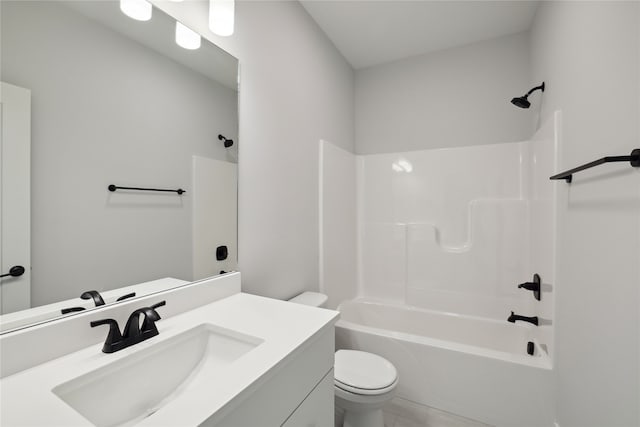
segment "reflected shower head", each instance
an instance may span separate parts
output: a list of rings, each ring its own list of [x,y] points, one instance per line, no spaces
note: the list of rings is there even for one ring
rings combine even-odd
[[[545,89],[545,85],[544,81],[541,85],[534,88],[529,91],[528,93],[521,97],[516,97],[511,100],[511,103],[520,108],[527,109],[529,108],[531,104],[528,100],[528,96],[532,93],[537,90],[541,90],[543,93]]]
[[[531,105],[527,98],[529,97],[525,95],[526,96],[520,97],[516,97],[511,100],[511,103],[518,107],[526,109],[528,109]]]
[[[233,141],[233,140],[225,138],[223,135],[219,134],[218,137],[219,140],[223,141],[225,149],[226,148],[228,148],[232,146],[234,142]]]

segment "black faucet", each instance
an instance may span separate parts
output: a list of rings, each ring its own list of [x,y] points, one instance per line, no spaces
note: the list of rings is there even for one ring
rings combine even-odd
[[[90,290],[83,293],[80,297],[81,298],[87,300],[92,298],[94,302],[96,307],[103,305],[105,305],[105,303],[99,292],[94,290]]]
[[[91,327],[108,324],[110,328],[102,350],[105,353],[112,353],[123,349],[153,337],[159,334],[155,322],[162,319],[155,309],[162,306],[166,305],[166,301],[162,301],[149,307],[144,307],[136,310],[130,315],[122,334],[121,333],[117,321],[113,319],[104,319],[90,322]],[[141,314],[145,316],[141,326],[140,325],[140,318]]]
[[[507,321],[513,323],[514,323],[519,320],[528,322],[538,326],[539,322],[538,318],[537,316],[529,317],[517,315],[512,311],[511,310],[511,314],[508,318]]]
[[[96,291],[88,291],[82,294],[81,298],[86,299],[93,298],[95,303],[97,307],[105,304],[100,294]],[[85,307],[73,307],[61,309],[61,314],[66,314],[74,312],[82,311],[86,309]],[[129,298],[135,297],[137,293],[133,292],[124,295],[116,299],[117,302],[122,301]]]

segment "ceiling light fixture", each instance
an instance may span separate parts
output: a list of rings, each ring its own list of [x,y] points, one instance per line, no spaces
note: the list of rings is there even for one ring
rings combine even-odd
[[[220,36],[229,36],[233,34],[234,30],[234,16],[235,4],[234,0],[210,0],[209,5],[209,27],[212,32]]]
[[[176,21],[175,39],[177,44],[182,47],[186,49],[193,50],[200,48],[201,44],[201,36],[189,28],[185,26],[181,23]]]
[[[140,21],[147,21],[151,19],[152,15],[152,5],[148,1],[144,0],[120,0],[120,8],[123,13],[133,19]]]

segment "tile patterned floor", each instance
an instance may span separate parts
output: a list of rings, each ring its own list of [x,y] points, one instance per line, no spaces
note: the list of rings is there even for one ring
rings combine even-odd
[[[473,420],[422,405],[399,398],[395,398],[383,409],[385,427],[491,427],[486,424]],[[341,416],[336,415],[336,426],[340,426]]]

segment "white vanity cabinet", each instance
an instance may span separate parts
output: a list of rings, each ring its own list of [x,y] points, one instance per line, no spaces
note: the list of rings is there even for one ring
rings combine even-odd
[[[242,293],[239,288],[239,276],[230,275],[199,284],[145,297],[0,336],[0,353],[3,363],[3,374],[1,380],[0,425],[62,425],[67,426],[134,425],[141,427],[176,426],[257,427],[331,427],[334,419],[333,393],[334,327],[340,313]],[[106,329],[90,328],[90,321],[113,317],[122,325],[133,311],[166,299],[158,327],[159,335],[108,355],[101,351]],[[17,360],[20,355],[44,342],[65,342],[67,350],[51,345],[48,352],[39,359]],[[196,301],[203,293],[216,300],[199,307],[188,307],[183,300]]]
[[[334,425],[334,381],[333,370],[331,370],[316,387],[305,399],[296,410],[286,421],[282,427],[322,427]]]
[[[329,427],[333,425],[334,417],[333,367],[334,353],[334,325],[328,325],[306,343],[287,357],[280,366],[269,372],[269,377],[249,395],[239,400],[233,409],[216,414],[206,421],[202,426],[241,427],[255,426],[266,427],[286,426],[291,427]]]

